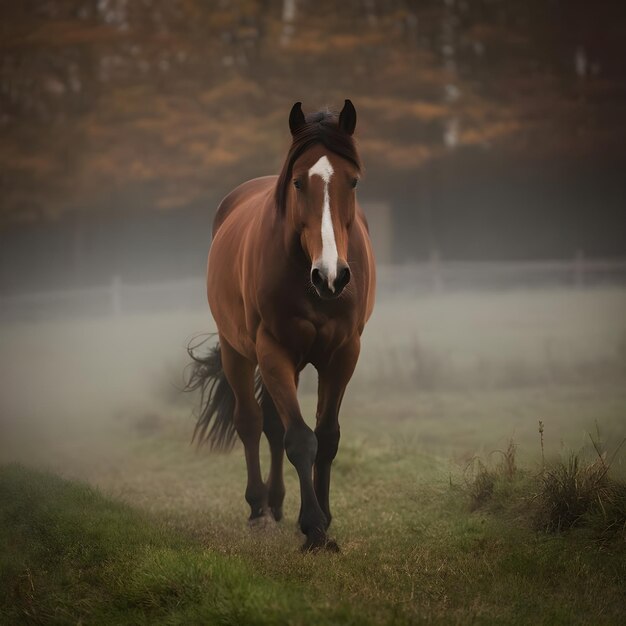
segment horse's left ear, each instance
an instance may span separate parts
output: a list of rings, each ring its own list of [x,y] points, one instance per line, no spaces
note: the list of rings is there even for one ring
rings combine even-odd
[[[296,102],[293,106],[290,113],[289,120],[289,126],[293,136],[306,122],[304,114],[301,108],[301,102]]]
[[[346,99],[342,110],[339,116],[338,127],[349,135],[353,135],[356,125],[356,111],[350,99]]]

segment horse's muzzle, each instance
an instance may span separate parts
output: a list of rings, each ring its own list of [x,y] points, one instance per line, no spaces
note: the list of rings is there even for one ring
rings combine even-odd
[[[351,276],[350,269],[347,263],[339,261],[337,265],[337,271],[334,280],[330,281],[328,272],[323,264],[315,264],[311,270],[311,281],[317,292],[321,298],[328,299],[338,297],[342,292],[345,287],[350,281]]]

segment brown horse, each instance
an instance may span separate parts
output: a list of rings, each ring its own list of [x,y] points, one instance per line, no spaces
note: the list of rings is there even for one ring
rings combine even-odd
[[[337,546],[326,537],[330,522],[329,493],[331,464],[337,452],[340,435],[338,414],[346,386],[354,371],[360,351],[360,336],[373,308],[375,289],[375,269],[366,220],[354,193],[362,170],[352,136],[356,125],[356,111],[348,99],[339,115],[321,111],[305,118],[299,101],[291,110],[289,121],[293,142],[280,175],[254,179],[239,186],[222,200],[215,217],[208,263],[207,288],[209,304],[218,329],[219,343],[206,358],[195,357],[190,387],[203,389],[203,406],[193,437],[222,449],[232,447],[236,431],[244,444],[248,478],[245,496],[251,508],[250,522],[270,515],[280,521],[285,491],[282,474],[284,451],[299,475],[301,499],[299,525],[306,538],[303,549]],[[297,399],[298,374],[310,362],[320,374],[315,432],[305,423]],[[258,448],[264,431],[271,449],[271,466],[267,483],[262,480]]]

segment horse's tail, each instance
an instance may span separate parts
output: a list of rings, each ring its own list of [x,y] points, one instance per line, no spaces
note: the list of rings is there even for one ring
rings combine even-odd
[[[188,367],[188,372],[185,390],[190,391],[200,389],[200,410],[192,438],[192,442],[196,441],[199,446],[207,442],[212,450],[230,451],[233,447],[236,439],[236,433],[234,422],[235,397],[232,389],[226,378],[222,367],[221,352],[219,342],[212,346],[204,357],[194,354],[198,349],[212,339],[214,335],[210,335],[200,343],[192,341],[188,346],[187,351],[192,360]]]

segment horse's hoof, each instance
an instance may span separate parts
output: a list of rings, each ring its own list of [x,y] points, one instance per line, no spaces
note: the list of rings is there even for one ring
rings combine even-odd
[[[324,547],[327,551],[335,553],[339,553],[340,552],[340,548],[339,546],[335,540],[329,539],[326,543]]]
[[[251,530],[256,531],[260,531],[268,529],[273,527],[276,523],[272,515],[267,512],[266,511],[263,515],[257,516],[248,520],[248,525]]]
[[[340,548],[335,540],[329,539],[325,536],[321,536],[317,535],[317,536],[308,537],[300,550],[304,553],[316,553],[322,550],[325,550],[329,552],[338,553],[340,552]]]
[[[271,507],[271,514],[273,518],[276,522],[280,522],[282,520],[283,516],[283,512],[282,507]]]
[[[304,554],[311,553],[315,553],[319,552],[322,548],[324,544],[320,544],[317,542],[311,541],[307,539],[303,545],[301,546],[300,551]]]

